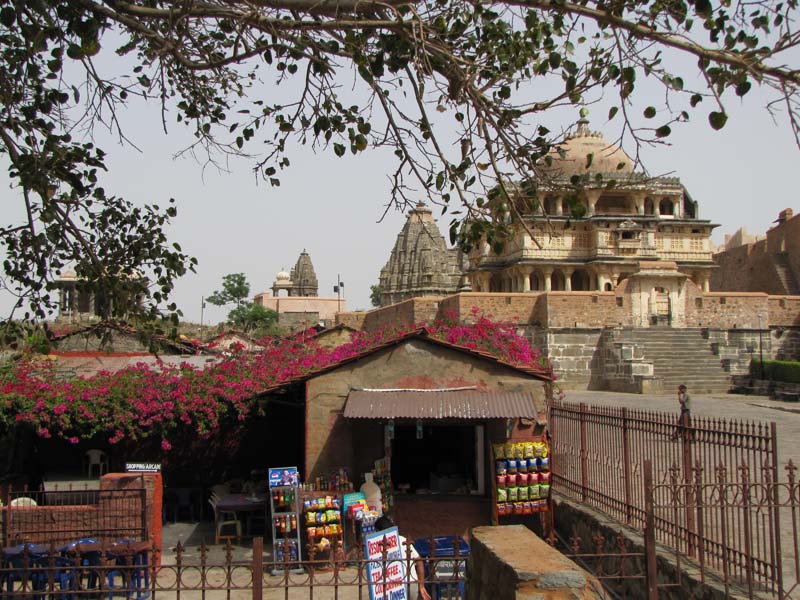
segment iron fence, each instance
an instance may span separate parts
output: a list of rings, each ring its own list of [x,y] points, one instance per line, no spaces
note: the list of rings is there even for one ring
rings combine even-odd
[[[286,560],[278,562],[264,560],[263,538],[253,539],[252,558],[248,560],[234,560],[232,546],[228,542],[222,559],[209,559],[209,547],[202,545],[197,553],[188,551],[179,543],[172,553],[159,556],[156,549],[139,544],[115,545],[74,545],[69,548],[22,548],[13,562],[8,557],[0,571],[2,590],[15,597],[54,598],[92,598],[122,594],[139,599],[160,597],[241,598],[251,596],[255,600],[314,598],[350,600],[370,598],[370,585],[385,592],[381,597],[390,600],[391,591],[399,586],[410,586],[411,593],[416,595],[415,563],[411,558],[391,559],[385,547],[380,559],[291,561],[289,544],[282,553]],[[467,556],[459,553],[457,544],[454,553],[437,555],[435,540],[431,540],[431,556],[421,559],[426,573],[426,584],[433,596],[445,600],[462,599]],[[400,581],[391,579],[399,563],[405,567],[405,578]],[[369,572],[378,573],[370,582]]]
[[[797,556],[797,511],[799,498],[792,465],[785,481],[778,481],[776,424],[732,421],[697,417],[680,423],[674,414],[554,402],[550,407],[551,463],[554,489],[567,497],[597,508],[625,524],[652,533],[653,539],[698,565],[702,579],[711,572],[721,577],[726,590],[732,585],[742,585],[751,599],[763,595],[790,599],[800,572]]]
[[[123,489],[91,489],[86,486],[73,487],[68,485],[62,488],[50,490],[30,490],[26,487],[18,489],[10,488],[7,495],[7,505],[0,508],[0,527],[3,545],[7,547],[24,543],[65,544],[78,539],[85,538],[110,542],[126,539],[140,541],[149,539],[149,520],[146,489],[142,478],[138,478],[133,484]]]

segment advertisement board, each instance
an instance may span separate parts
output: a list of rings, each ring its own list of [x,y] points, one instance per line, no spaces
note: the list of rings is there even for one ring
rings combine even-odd
[[[365,556],[367,560],[367,573],[369,584],[370,600],[409,600],[408,588],[406,584],[406,564],[397,526],[388,529],[371,533],[365,536]],[[384,546],[386,550],[386,561],[383,560]]]
[[[269,468],[268,475],[268,484],[270,488],[281,486],[297,486],[299,481],[298,476],[298,467],[280,467],[278,468]]]

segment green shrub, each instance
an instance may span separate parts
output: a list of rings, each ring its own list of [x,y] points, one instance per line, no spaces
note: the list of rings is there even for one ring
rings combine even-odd
[[[800,362],[791,361],[765,360],[763,371],[765,379],[793,383],[800,383]],[[761,379],[762,375],[761,365],[759,359],[752,359],[750,367],[750,375]]]

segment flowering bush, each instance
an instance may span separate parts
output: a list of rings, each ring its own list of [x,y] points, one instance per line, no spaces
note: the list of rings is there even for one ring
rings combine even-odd
[[[115,372],[101,372],[94,376],[66,378],[51,361],[29,358],[6,368],[0,375],[0,424],[10,427],[16,424],[28,424],[42,437],[58,436],[76,445],[81,439],[105,437],[111,445],[126,440],[158,444],[162,452],[168,452],[178,440],[207,440],[224,426],[226,430],[243,422],[256,405],[255,397],[266,390],[305,376],[408,334],[420,326],[396,325],[378,330],[354,332],[350,342],[331,349],[321,346],[305,332],[293,337],[264,340],[265,349],[257,354],[235,353],[201,369],[185,364],[154,367],[141,363]],[[477,315],[475,323],[467,326],[449,318],[425,327],[430,336],[476,351],[486,353],[515,366],[532,367],[551,375],[549,365],[543,363],[539,353],[508,324],[498,323]]]

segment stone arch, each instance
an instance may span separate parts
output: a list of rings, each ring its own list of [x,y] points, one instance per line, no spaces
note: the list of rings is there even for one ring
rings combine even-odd
[[[498,273],[494,273],[491,277],[489,283],[489,291],[494,293],[498,293],[503,291],[502,287],[503,285],[503,281],[502,276]]]
[[[644,203],[644,214],[651,215],[655,214],[655,206],[652,197],[646,197]]]
[[[659,203],[659,215],[674,215],[674,206],[673,201],[667,198],[663,198]]]
[[[531,272],[529,276],[530,288],[531,291],[541,291],[545,289],[544,282],[544,277],[540,270],[536,270]]]
[[[570,278],[572,291],[590,291],[593,287],[592,276],[586,269],[576,269],[572,274]]]
[[[559,270],[555,270],[551,277],[551,291],[564,291],[566,288],[566,280],[563,271]]]
[[[604,286],[604,291],[613,291],[613,287],[611,282],[606,282]]]

